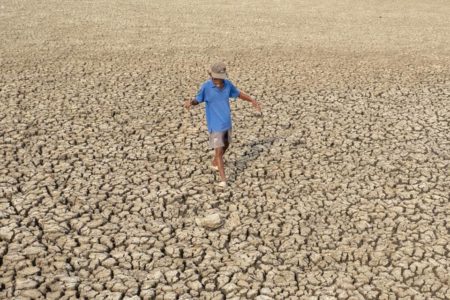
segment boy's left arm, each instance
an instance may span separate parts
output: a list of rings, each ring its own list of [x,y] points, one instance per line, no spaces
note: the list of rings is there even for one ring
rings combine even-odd
[[[261,104],[249,95],[241,91],[238,97],[243,100],[246,101],[250,102],[255,109],[259,112],[261,112]]]

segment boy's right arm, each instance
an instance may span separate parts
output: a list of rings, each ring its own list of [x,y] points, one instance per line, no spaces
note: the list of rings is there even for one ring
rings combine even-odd
[[[184,105],[185,108],[189,109],[193,106],[197,105],[200,103],[195,99],[186,99]]]
[[[197,105],[205,100],[204,97],[205,84],[203,84],[200,88],[196,96],[197,97],[195,97],[191,99],[186,99],[184,104],[185,108],[189,109],[193,106]]]

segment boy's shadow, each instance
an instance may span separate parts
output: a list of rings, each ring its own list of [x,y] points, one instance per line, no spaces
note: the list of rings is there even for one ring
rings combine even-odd
[[[237,157],[234,161],[229,161],[232,166],[230,169],[229,182],[235,182],[238,176],[244,172],[250,165],[254,161],[259,158],[262,154],[269,151],[273,144],[278,138],[276,137],[272,137],[261,140],[254,141],[244,144],[243,150],[241,155]]]

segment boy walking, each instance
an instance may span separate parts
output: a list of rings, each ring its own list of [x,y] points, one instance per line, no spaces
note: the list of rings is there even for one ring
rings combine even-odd
[[[238,98],[250,102],[257,111],[261,111],[261,106],[257,101],[247,94],[241,91],[234,86],[232,82],[228,80],[225,63],[217,63],[212,65],[209,73],[210,79],[203,83],[195,98],[186,100],[184,106],[188,109],[205,101],[205,108],[207,124],[209,135],[209,145],[215,151],[211,166],[214,170],[218,170],[220,178],[219,186],[223,188],[227,186],[224,166],[223,157],[231,142],[232,121],[229,100],[231,98]]]

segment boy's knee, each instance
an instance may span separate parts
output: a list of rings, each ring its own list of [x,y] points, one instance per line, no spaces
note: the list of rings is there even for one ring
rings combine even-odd
[[[217,155],[222,156],[224,152],[223,147],[219,147],[221,148],[216,148],[215,151]]]

